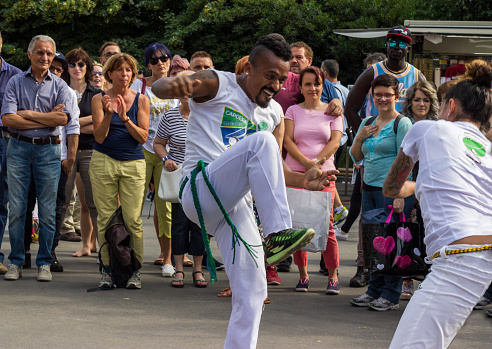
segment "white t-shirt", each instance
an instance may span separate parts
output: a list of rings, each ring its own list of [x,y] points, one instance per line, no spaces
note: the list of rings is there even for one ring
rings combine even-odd
[[[463,238],[473,235],[492,235],[492,165],[491,144],[473,124],[464,121],[456,122],[423,120],[414,124],[407,133],[401,145],[402,152],[412,158],[413,162],[419,161],[419,173],[416,184],[415,191],[420,204],[424,221],[426,234],[424,241],[427,247],[427,254],[431,255],[438,251],[444,246]]]
[[[150,118],[148,134],[147,141],[143,144],[143,148],[152,153],[154,153],[153,144],[156,133],[160,122],[164,113],[168,111],[169,109],[177,107],[179,103],[179,99],[159,99],[156,95],[152,93],[151,86],[150,88],[147,84],[144,95],[150,99]],[[141,93],[142,88],[143,84],[140,79],[136,79],[131,86],[132,89],[136,91]]]
[[[279,123],[283,115],[281,106],[272,99],[266,108],[261,108],[252,102],[236,81],[236,74],[214,70],[219,80],[219,86],[216,96],[211,100],[201,103],[196,103],[191,98],[189,102],[190,114],[188,121],[185,160],[183,164],[183,175],[187,176],[196,166],[200,159],[209,164],[228,148],[247,136],[258,131],[267,131],[272,132]]]

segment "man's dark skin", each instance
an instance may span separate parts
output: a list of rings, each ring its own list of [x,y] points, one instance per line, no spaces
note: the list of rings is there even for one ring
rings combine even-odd
[[[358,130],[361,123],[361,119],[358,114],[364,102],[365,97],[371,88],[371,84],[374,78],[374,71],[372,67],[369,67],[359,76],[352,89],[351,89],[347,98],[345,110],[345,117],[354,130]],[[388,58],[384,64],[390,71],[396,73],[400,72],[406,68],[406,63],[405,58],[411,46],[408,46],[402,50],[397,45],[393,49],[386,44]],[[403,42],[408,43],[405,39],[399,36],[390,36],[387,40],[394,40],[398,42]],[[419,75],[419,80],[426,81],[425,77],[421,72]]]

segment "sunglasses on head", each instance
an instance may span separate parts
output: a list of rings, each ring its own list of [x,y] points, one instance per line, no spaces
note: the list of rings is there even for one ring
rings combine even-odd
[[[388,45],[390,48],[394,48],[397,47],[403,50],[404,49],[408,46],[409,46],[409,44],[404,42],[393,40],[388,40]]]
[[[159,60],[163,63],[167,62],[169,60],[169,56],[165,54],[157,58],[155,57],[150,58],[149,61],[150,64],[155,65],[157,64]]]
[[[79,66],[77,67],[82,68],[86,66],[87,65],[83,62],[79,62],[75,63],[68,63],[68,66],[71,68],[75,68],[75,66]]]

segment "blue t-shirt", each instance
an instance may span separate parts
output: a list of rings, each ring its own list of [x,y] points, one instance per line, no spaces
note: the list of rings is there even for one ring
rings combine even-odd
[[[113,112],[107,137],[105,139],[101,145],[97,140],[94,144],[94,149],[118,161],[125,161],[145,159],[141,144],[132,136],[119,116],[116,112]],[[137,117],[138,111],[138,102],[140,94],[138,91],[131,107],[127,112],[127,115],[134,124],[138,126],[138,121]],[[104,97],[104,92],[101,93]]]
[[[411,121],[406,117],[402,117],[398,124],[397,134],[393,132],[394,120],[390,121],[378,132],[377,136],[372,136],[364,140],[361,149],[364,156],[364,183],[376,187],[382,187],[385,179],[389,171],[391,166],[399,151],[403,139],[412,125]],[[360,131],[365,125],[370,118],[366,118],[361,122],[356,139]],[[349,152],[355,162],[353,158],[352,151]],[[374,125],[376,121],[375,119],[372,124]]]

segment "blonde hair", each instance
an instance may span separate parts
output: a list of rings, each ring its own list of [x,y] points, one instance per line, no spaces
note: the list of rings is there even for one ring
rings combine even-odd
[[[195,73],[194,71],[190,70],[184,70],[178,73],[177,74],[176,76],[187,76]]]
[[[130,65],[132,72],[132,77],[129,83],[129,86],[135,81],[136,75],[138,71],[137,62],[134,57],[126,53],[119,53],[110,57],[106,62],[103,67],[103,74],[106,80],[110,83],[112,83],[112,79],[109,76],[108,72],[112,72],[120,67],[124,63],[122,62],[126,62]]]

